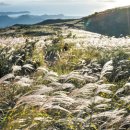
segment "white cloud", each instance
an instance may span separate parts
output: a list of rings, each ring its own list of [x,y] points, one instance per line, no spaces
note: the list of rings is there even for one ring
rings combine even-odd
[[[33,4],[33,3],[36,4],[52,4],[50,5],[55,4],[53,5],[58,4],[58,5],[61,4],[82,4],[80,5],[84,4],[88,4],[86,5],[91,4],[97,4],[110,3],[115,2],[113,3],[117,2],[115,3],[120,3],[120,1],[123,1],[125,3],[129,1],[130,1],[130,0],[6,0],[7,3],[16,4],[27,4],[25,3],[30,4],[28,3]],[[0,2],[4,4],[3,1],[4,0],[0,0]]]

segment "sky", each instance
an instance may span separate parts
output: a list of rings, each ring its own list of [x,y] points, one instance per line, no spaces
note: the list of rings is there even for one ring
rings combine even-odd
[[[95,12],[102,11],[109,8],[114,8],[114,7],[130,5],[130,0],[0,0],[0,12],[15,11],[29,11],[33,14],[41,15],[42,14],[62,14],[72,16],[86,16]]]

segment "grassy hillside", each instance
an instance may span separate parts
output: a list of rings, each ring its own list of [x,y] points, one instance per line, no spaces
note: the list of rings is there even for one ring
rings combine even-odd
[[[2,30],[0,32],[1,39],[0,40],[0,126],[2,130],[123,130],[129,130],[130,126],[130,82],[129,78],[130,74],[130,45],[128,44],[130,40],[129,38],[120,38],[108,37],[86,31],[74,29],[57,25],[50,24],[48,25],[20,26],[16,26]]]
[[[106,35],[119,37],[120,35],[127,36],[125,35],[130,35],[130,6],[126,7],[111,9],[101,12],[98,13],[98,12],[85,18],[84,19],[85,24],[86,28],[86,30],[102,34]]]

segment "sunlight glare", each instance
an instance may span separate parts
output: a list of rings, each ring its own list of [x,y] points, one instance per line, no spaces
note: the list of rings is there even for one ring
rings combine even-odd
[[[116,7],[127,6],[129,6],[130,4],[130,0],[112,0],[114,1],[110,0],[110,5],[109,3],[108,6],[110,8]],[[109,0],[108,0],[108,1],[109,1]]]

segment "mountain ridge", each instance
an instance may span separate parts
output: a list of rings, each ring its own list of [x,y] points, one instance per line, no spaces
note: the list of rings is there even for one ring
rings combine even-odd
[[[125,36],[130,34],[130,25],[129,27],[130,23],[130,6],[124,6],[126,7],[121,7],[117,8],[109,9],[105,11],[100,12],[96,12],[93,14],[83,18],[86,30],[110,36],[114,36],[118,37],[122,35]]]
[[[3,28],[11,26],[17,24],[35,24],[43,21],[49,19],[69,19],[76,18],[76,16],[66,16],[62,14],[52,15],[46,15],[48,14],[40,15],[36,15],[24,14],[26,15],[21,15],[17,17],[13,17],[6,15],[0,15],[0,22],[1,20],[0,25],[0,27]]]

